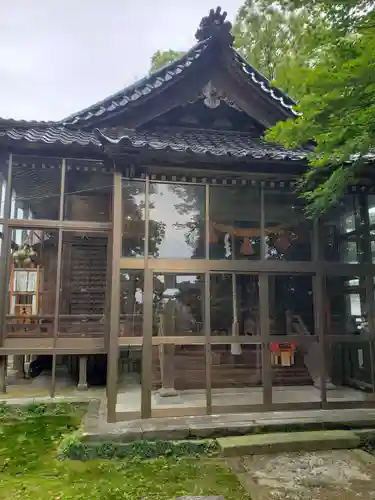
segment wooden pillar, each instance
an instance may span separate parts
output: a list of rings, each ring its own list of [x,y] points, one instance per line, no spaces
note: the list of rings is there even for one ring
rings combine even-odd
[[[114,172],[113,202],[112,252],[107,255],[111,260],[111,270],[112,274],[111,279],[109,329],[107,359],[107,422],[116,422],[117,387],[118,375],[119,343],[118,339],[120,331],[120,265],[122,232],[122,178],[120,172]]]
[[[8,310],[8,295],[10,252],[10,235],[9,220],[11,208],[11,190],[12,168],[13,159],[12,154],[9,154],[8,161],[8,170],[6,184],[4,204],[4,212],[3,214],[4,220],[2,232],[3,234],[0,256],[0,345],[3,345],[6,334],[6,314]]]
[[[79,379],[77,387],[77,390],[86,390],[88,389],[87,378],[87,367],[88,357],[86,356],[79,356]]]
[[[7,363],[7,356],[0,356],[0,393],[5,395],[6,391],[6,383]]]
[[[175,388],[175,346],[172,344],[163,344],[159,346],[161,381],[162,386],[159,392],[159,396],[173,396],[177,395]],[[176,305],[174,299],[170,299],[166,305],[163,313],[164,323],[164,334],[168,336],[176,334],[175,323]]]
[[[263,405],[265,410],[270,410],[272,403],[272,372],[270,346],[270,329],[269,306],[269,282],[267,274],[260,274],[259,279],[259,295],[260,317],[260,329],[262,345],[262,370],[263,392]]]
[[[25,359],[24,355],[14,355],[13,358],[13,368],[14,376],[17,378],[24,378],[25,371],[24,368]]]
[[[162,386],[159,391],[159,395],[168,397],[177,395],[177,391],[175,389],[175,345],[171,344],[163,344],[159,347],[161,379]],[[176,302],[174,298],[169,298],[167,303],[165,305],[163,313],[164,323],[164,336],[173,336],[177,334],[176,329]],[[176,282],[175,275],[168,274],[164,276],[166,289],[174,289],[176,286]]]

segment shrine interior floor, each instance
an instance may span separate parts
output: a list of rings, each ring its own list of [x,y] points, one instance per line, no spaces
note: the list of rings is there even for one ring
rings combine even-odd
[[[212,389],[212,406],[226,406],[259,405],[263,403],[263,394],[262,387],[256,387],[252,388],[244,388]],[[178,391],[177,397],[161,397],[157,391],[152,391],[151,402],[152,409],[195,408],[206,407],[206,394],[205,390],[186,390],[184,391]],[[320,390],[312,386],[293,386],[283,387],[273,387],[273,403],[309,403],[320,402]],[[141,389],[139,384],[129,382],[126,387],[124,382],[118,392],[116,412],[132,412],[139,411],[141,407]],[[327,402],[351,401],[356,402],[370,400],[375,400],[374,396],[356,389],[345,387],[337,387],[327,391]]]
[[[212,406],[256,406],[263,403],[263,394],[262,387],[212,389]],[[0,396],[0,399],[17,398],[21,397],[25,398],[48,397],[51,384],[51,374],[45,373],[33,380],[17,379],[9,378],[8,382],[7,393]],[[206,404],[206,390],[186,390],[178,392],[178,397],[161,397],[157,391],[152,391],[152,409],[204,408]],[[122,379],[119,385],[116,412],[139,412],[141,407],[141,387],[138,378],[127,374]],[[293,386],[283,387],[273,387],[273,403],[320,403],[320,390],[312,386]],[[90,388],[86,391],[78,391],[75,384],[65,371],[61,370],[56,373],[56,390],[55,395],[64,397],[77,396],[88,399],[105,396],[105,388]],[[374,395],[355,389],[347,387],[337,387],[327,391],[327,402],[342,402],[346,401],[355,402],[375,399]]]

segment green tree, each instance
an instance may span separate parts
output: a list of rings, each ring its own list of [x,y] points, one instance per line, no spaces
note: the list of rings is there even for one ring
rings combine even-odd
[[[177,51],[171,49],[166,51],[161,51],[159,50],[154,53],[151,59],[151,72],[155,71],[181,57],[184,53],[185,52]]]
[[[291,9],[287,6],[281,7],[277,2],[270,0],[246,0],[239,10],[232,30],[235,37],[235,46],[250,64],[272,81],[277,79],[281,87],[288,91],[290,76],[290,67],[297,59],[301,60],[301,49],[308,24],[308,13],[306,8],[295,8]]]
[[[301,49],[308,26],[312,26],[311,19],[308,23],[308,10],[304,8],[289,8],[286,4],[285,8],[281,8],[279,3],[272,0],[246,0],[238,12],[233,28],[233,33],[235,37],[235,46],[249,63],[271,80],[277,79],[278,84],[287,92],[291,84],[292,66],[307,59]],[[158,51],[153,55],[151,62],[151,71],[158,69],[168,63],[173,61],[182,56],[183,52],[172,50]]]
[[[268,132],[267,139],[292,148],[310,145],[309,168],[301,180],[300,189],[309,203],[309,212],[313,215],[321,214],[341,198],[349,183],[354,183],[359,179],[368,154],[375,148],[375,38],[373,32],[375,21],[374,6],[365,1],[344,0],[325,4],[325,0],[314,0],[329,21],[331,29],[321,37],[311,37],[310,44],[318,48],[315,52],[315,58],[310,60],[310,64],[294,68],[293,75],[294,82],[299,89],[299,110],[302,114],[297,119],[279,123]],[[368,3],[366,11],[360,11],[358,7]],[[298,6],[297,0],[287,0],[292,1]]]

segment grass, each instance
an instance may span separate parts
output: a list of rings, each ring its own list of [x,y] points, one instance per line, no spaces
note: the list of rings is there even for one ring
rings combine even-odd
[[[150,460],[131,459],[125,460],[91,460],[83,462],[57,459],[57,449],[62,437],[78,428],[84,411],[82,405],[47,405],[35,405],[23,410],[0,405],[0,500],[76,500],[81,499],[100,500],[131,500],[142,499],[165,500],[184,495],[221,495],[227,500],[249,499],[235,476],[218,458],[201,458],[163,457]]]

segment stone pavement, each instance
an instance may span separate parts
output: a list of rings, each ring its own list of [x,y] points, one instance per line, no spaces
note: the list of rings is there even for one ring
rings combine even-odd
[[[338,450],[331,451],[308,453],[295,453],[261,456],[231,458],[226,461],[245,488],[250,492],[253,500],[368,500],[375,499],[375,458],[360,450]]]

